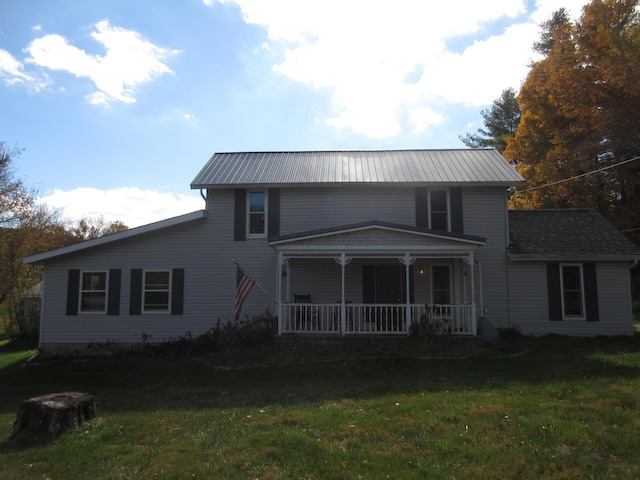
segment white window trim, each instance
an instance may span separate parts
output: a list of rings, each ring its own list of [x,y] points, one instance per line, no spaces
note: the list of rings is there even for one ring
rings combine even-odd
[[[266,238],[268,234],[268,193],[266,189],[252,189],[247,191],[247,198],[246,202],[247,206],[246,211],[246,226],[247,238]],[[251,224],[250,220],[251,214],[251,193],[264,193],[264,233],[251,233]]]
[[[586,320],[586,312],[585,291],[583,267],[582,264],[560,264],[560,277],[561,293],[562,315],[563,320]],[[579,276],[580,286],[581,315],[567,315],[565,307],[565,299],[564,276],[563,272],[565,267],[577,267]]]
[[[431,197],[431,193],[435,191],[442,191],[446,192],[446,197],[447,219],[447,224],[446,231],[451,232],[451,213],[450,196],[450,192],[449,188],[429,188],[427,196],[428,212],[428,228],[432,230],[432,216]]]
[[[97,315],[106,314],[108,309],[109,289],[109,270],[104,270],[91,269],[89,270],[81,270],[80,273],[79,289],[78,304],[78,308],[77,312],[81,315]],[[83,290],[83,280],[84,274],[91,274],[94,273],[105,273],[105,287],[104,291],[105,297],[104,309],[101,311],[92,311],[82,310],[82,298],[83,292],[103,292],[103,290]]]
[[[160,314],[162,315],[171,313],[172,285],[172,269],[149,269],[143,270],[142,279],[142,284],[141,313],[147,315],[156,314]],[[168,284],[168,289],[166,290],[168,293],[168,301],[166,310],[146,310],[145,307],[146,281],[146,277],[147,273],[156,273],[158,272],[169,273]],[[149,290],[155,292],[166,291],[164,290]]]

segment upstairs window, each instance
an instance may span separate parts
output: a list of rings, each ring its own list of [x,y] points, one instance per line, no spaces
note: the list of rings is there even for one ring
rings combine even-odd
[[[170,312],[171,284],[171,271],[144,271],[143,296],[143,312]]]
[[[267,213],[267,197],[265,191],[248,191],[248,213],[247,218],[248,230],[248,236],[254,236],[258,237],[265,236],[267,231],[266,225]]]
[[[107,306],[107,296],[108,274],[106,271],[89,271],[82,272],[80,288],[80,306],[79,311],[82,313],[105,313]]]
[[[429,189],[429,228],[437,230],[450,231],[449,210],[449,199],[448,190],[444,189]]]
[[[415,187],[415,203],[416,227],[460,234],[464,234],[463,203],[463,192],[461,187],[438,188],[426,187]]]

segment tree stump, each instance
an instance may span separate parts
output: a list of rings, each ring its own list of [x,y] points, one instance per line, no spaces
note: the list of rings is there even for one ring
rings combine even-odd
[[[13,442],[18,439],[28,442],[47,441],[52,441],[62,434],[79,426],[84,422],[96,416],[96,409],[94,396],[86,393],[74,392],[61,392],[31,398],[23,402],[12,430],[5,443]]]

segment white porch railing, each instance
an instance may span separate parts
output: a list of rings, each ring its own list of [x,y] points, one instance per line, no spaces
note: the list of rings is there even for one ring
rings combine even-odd
[[[282,303],[282,333],[313,333],[378,334],[408,334],[411,323],[428,320],[436,331],[460,335],[476,335],[476,324],[473,305],[419,305],[393,304],[360,304],[346,303],[344,310],[344,319],[342,315],[342,306],[337,304]]]

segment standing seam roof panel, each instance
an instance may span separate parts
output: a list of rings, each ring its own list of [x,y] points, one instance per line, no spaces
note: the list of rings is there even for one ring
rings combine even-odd
[[[523,180],[509,163],[496,150],[459,149],[455,150],[403,150],[381,151],[329,151],[307,152],[257,152],[221,153],[213,155],[192,183],[192,188],[203,188],[242,185],[304,184],[385,183],[406,183],[447,184],[486,183],[509,186],[523,184]]]

